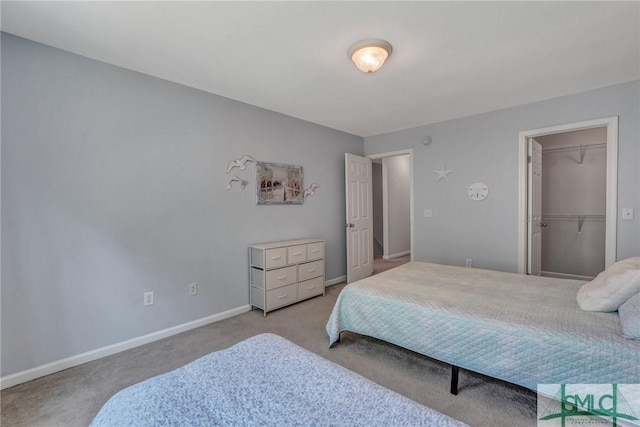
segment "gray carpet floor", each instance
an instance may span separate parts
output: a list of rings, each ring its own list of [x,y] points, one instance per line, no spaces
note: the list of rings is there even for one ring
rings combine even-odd
[[[474,426],[536,426],[536,395],[532,391],[504,382],[461,370],[459,394],[455,396],[449,394],[450,369],[448,365],[372,338],[346,333],[342,333],[342,342],[329,350],[325,325],[336,299],[344,284],[327,287],[327,294],[269,313],[265,319],[260,310],[249,312],[159,341],[12,387],[1,392],[1,423],[2,427],[17,426],[86,426],[108,398],[120,389],[178,367],[210,352],[225,348],[254,335],[265,332],[276,333],[309,350],[348,368],[384,386],[427,406]]]

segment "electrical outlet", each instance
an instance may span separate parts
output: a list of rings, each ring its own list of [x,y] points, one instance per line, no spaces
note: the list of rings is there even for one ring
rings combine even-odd
[[[189,285],[189,291],[188,289],[189,296],[193,296],[197,295],[197,283],[193,283]]]
[[[154,295],[153,291],[149,291],[151,292],[145,292],[144,295],[144,306],[154,305]]]
[[[468,267],[472,267],[472,259],[466,259],[465,266]]]
[[[433,213],[432,209],[425,209],[424,212],[424,216],[425,218],[429,218],[433,217]]]

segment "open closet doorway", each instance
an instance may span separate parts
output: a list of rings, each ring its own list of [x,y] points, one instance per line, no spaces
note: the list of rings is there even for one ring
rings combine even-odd
[[[615,262],[616,242],[617,123],[616,117],[521,132],[520,137],[520,218],[519,271],[528,274],[589,280]]]
[[[412,149],[394,152],[367,156],[372,160],[372,191],[374,250],[374,258],[385,260],[410,261],[413,245],[413,224]]]

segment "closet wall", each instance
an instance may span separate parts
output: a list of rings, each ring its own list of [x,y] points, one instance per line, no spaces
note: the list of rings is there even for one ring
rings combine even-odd
[[[383,257],[383,246],[383,183],[382,179],[383,175],[382,170],[382,159],[372,160],[372,196],[373,218],[374,257]]]
[[[409,254],[411,246],[410,201],[410,191],[411,163],[409,155],[400,155],[382,159],[386,169],[387,201],[387,232],[388,242],[384,242],[387,257],[392,258]]]
[[[543,275],[551,275],[585,277],[594,277],[605,268],[605,229],[606,195],[606,128],[602,127],[535,138],[543,147],[542,176],[542,267]]]

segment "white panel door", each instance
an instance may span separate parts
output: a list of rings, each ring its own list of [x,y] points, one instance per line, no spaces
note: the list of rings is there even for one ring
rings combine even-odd
[[[529,161],[528,166],[528,262],[527,273],[533,275],[541,275],[541,264],[542,216],[542,146],[534,139],[529,137],[528,144],[528,156]]]
[[[371,175],[372,167],[371,160],[366,158],[347,153],[345,157],[346,207],[346,216],[347,272],[347,284],[373,274],[373,255],[372,180]]]

